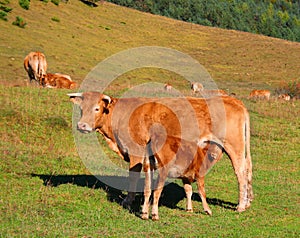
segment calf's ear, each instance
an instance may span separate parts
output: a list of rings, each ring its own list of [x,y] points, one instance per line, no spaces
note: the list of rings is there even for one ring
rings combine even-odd
[[[70,97],[70,101],[74,103],[75,104],[76,104],[80,105],[83,99],[83,97],[82,93],[69,93],[71,94],[66,94]]]

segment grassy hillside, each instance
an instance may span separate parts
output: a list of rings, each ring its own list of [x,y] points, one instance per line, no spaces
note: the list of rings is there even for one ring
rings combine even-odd
[[[199,26],[139,12],[103,2],[96,8],[89,7],[78,1],[69,1],[58,6],[51,3],[46,4],[40,1],[31,1],[30,10],[23,10],[15,0],[8,4],[13,10],[8,17],[8,22],[0,21],[0,98],[1,102],[0,115],[0,218],[0,237],[96,237],[109,236],[138,237],[142,236],[175,237],[189,236],[236,237],[299,237],[299,170],[300,146],[299,101],[290,102],[272,101],[250,101],[245,96],[254,88],[265,88],[273,90],[283,81],[299,79],[299,66],[300,44],[256,35]],[[173,183],[165,189],[160,214],[160,222],[144,221],[138,217],[141,202],[140,195],[130,213],[119,204],[125,193],[106,186],[92,176],[77,153],[72,132],[72,106],[65,94],[71,91],[42,89],[32,85],[26,86],[27,76],[23,67],[23,60],[28,51],[39,50],[46,54],[50,72],[60,72],[68,74],[77,82],[81,82],[89,71],[104,59],[123,50],[141,46],[162,46],[175,49],[192,56],[205,66],[220,88],[235,92],[243,100],[250,112],[251,120],[252,149],[255,199],[251,208],[242,214],[236,213],[233,208],[237,205],[237,182],[228,158],[221,160],[206,177],[206,188],[208,201],[213,213],[212,218],[204,214],[198,196],[194,196],[193,203],[195,212],[191,214],[184,211],[185,203],[181,183]],[[122,75],[110,90],[115,96],[130,86],[144,82],[169,82],[184,91],[188,86],[187,81],[169,72],[151,69],[141,69]],[[24,29],[11,25],[16,16],[21,16],[28,23]],[[108,152],[111,159],[118,159],[114,153]],[[60,21],[53,21],[53,16]]]
[[[220,88],[227,88],[231,91],[260,87],[274,89],[281,80],[288,81],[299,78],[300,67],[298,63],[300,44],[251,34],[205,27],[151,15],[105,3],[101,4],[95,8],[89,7],[79,1],[73,1],[66,4],[62,3],[58,6],[51,3],[46,4],[39,1],[31,1],[30,10],[23,10],[14,0],[10,5],[14,10],[9,15],[8,22],[0,21],[1,31],[1,51],[0,60],[4,63],[0,64],[1,79],[12,83],[22,81],[27,77],[22,66],[23,59],[28,52],[34,50],[43,51],[47,57],[50,72],[64,72],[69,74],[76,80],[82,80],[89,71],[99,62],[109,56],[123,50],[141,46],[162,46],[178,50],[191,56],[201,63],[218,83]],[[28,25],[23,29],[10,25],[16,16],[22,16]],[[54,21],[50,18],[58,18],[60,22]]]

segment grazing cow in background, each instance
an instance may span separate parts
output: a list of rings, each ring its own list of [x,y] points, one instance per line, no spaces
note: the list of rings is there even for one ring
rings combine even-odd
[[[193,93],[197,93],[202,91],[204,88],[202,84],[198,82],[192,82],[191,84],[191,88],[193,92]]]
[[[177,138],[183,138],[183,147],[188,147],[196,143],[194,150],[199,152],[197,159],[202,158],[201,151],[197,151],[197,147],[205,148],[211,143],[215,144],[221,149],[216,151],[207,149],[206,157],[219,158],[219,153],[225,152],[229,157],[237,177],[239,188],[239,203],[237,207],[237,211],[241,212],[247,209],[250,205],[253,199],[252,182],[252,164],[250,152],[250,122],[248,112],[242,102],[234,98],[226,96],[210,98],[118,98],[112,98],[97,92],[85,92],[79,93],[68,94],[73,103],[80,105],[81,114],[81,118],[77,124],[77,129],[83,133],[89,133],[93,131],[97,131],[103,135],[109,147],[117,153],[122,158],[130,163],[129,168],[129,191],[128,195],[123,202],[123,204],[131,204],[135,197],[136,185],[143,166],[148,159],[148,149],[152,142],[152,135],[154,143],[159,141],[151,132],[152,128],[160,127],[158,130],[161,134],[164,130],[166,135],[170,137],[170,143]],[[168,156],[167,152],[162,151],[161,155],[158,151],[157,155],[163,157]],[[148,189],[145,185],[145,196],[147,196]],[[182,161],[186,158],[178,158],[178,161]],[[168,143],[165,148],[171,148]]]
[[[168,83],[167,82],[164,86],[164,89],[167,91],[171,91],[172,89],[172,85],[171,85]]]
[[[206,97],[217,96],[225,96],[229,95],[223,90],[219,89],[215,90],[205,90],[201,91],[202,96]]]
[[[270,94],[272,93],[268,90],[254,90],[250,93],[249,97],[255,99],[264,99],[269,100],[270,98]]]
[[[33,80],[37,81],[40,85],[42,78],[46,75],[47,67],[47,63],[46,58],[44,54],[40,52],[31,52],[25,57],[24,62],[24,67],[29,76],[30,82]]]
[[[286,94],[280,94],[278,97],[278,99],[288,101],[290,101],[290,95]]]
[[[42,83],[41,83],[43,87],[54,88],[58,88],[73,89],[77,87],[77,86],[76,82],[72,81],[71,77],[68,75],[57,73],[54,74],[48,73],[42,78]]]
[[[162,192],[167,176],[173,178],[181,178],[184,185],[184,189],[186,194],[186,211],[193,212],[192,203],[192,197],[193,191],[191,183],[195,181],[197,182],[198,192],[201,198],[204,211],[208,214],[213,215],[206,200],[206,196],[204,184],[204,177],[207,172],[222,156],[222,152],[221,148],[214,144],[208,146],[204,149],[201,148],[194,142],[187,141],[183,139],[165,135],[158,131],[156,131],[151,133],[151,141],[150,146],[151,151],[154,156],[148,158],[150,160],[145,160],[143,168],[145,173],[145,189],[144,193],[145,197],[142,213],[142,219],[149,219],[149,208],[151,192],[151,179],[150,174],[152,170],[157,169],[159,174],[158,179],[154,188],[152,211],[152,220],[159,220],[158,211],[158,204],[161,192]]]

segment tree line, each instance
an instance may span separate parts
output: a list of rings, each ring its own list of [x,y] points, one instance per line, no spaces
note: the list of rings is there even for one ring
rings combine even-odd
[[[300,0],[108,0],[109,2],[158,15],[166,16],[172,18],[203,25],[243,31],[279,38],[300,42]]]

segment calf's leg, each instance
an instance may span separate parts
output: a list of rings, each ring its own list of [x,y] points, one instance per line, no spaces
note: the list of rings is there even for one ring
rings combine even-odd
[[[192,201],[192,196],[193,192],[192,187],[190,183],[186,181],[183,181],[184,185],[184,189],[186,194],[186,200],[187,198],[186,205],[186,211],[189,212],[193,212]]]
[[[206,195],[204,181],[204,177],[199,177],[195,180],[197,181],[198,192],[201,198],[202,204],[204,210],[208,215],[212,215],[212,212],[208,205],[208,204],[206,200]]]

